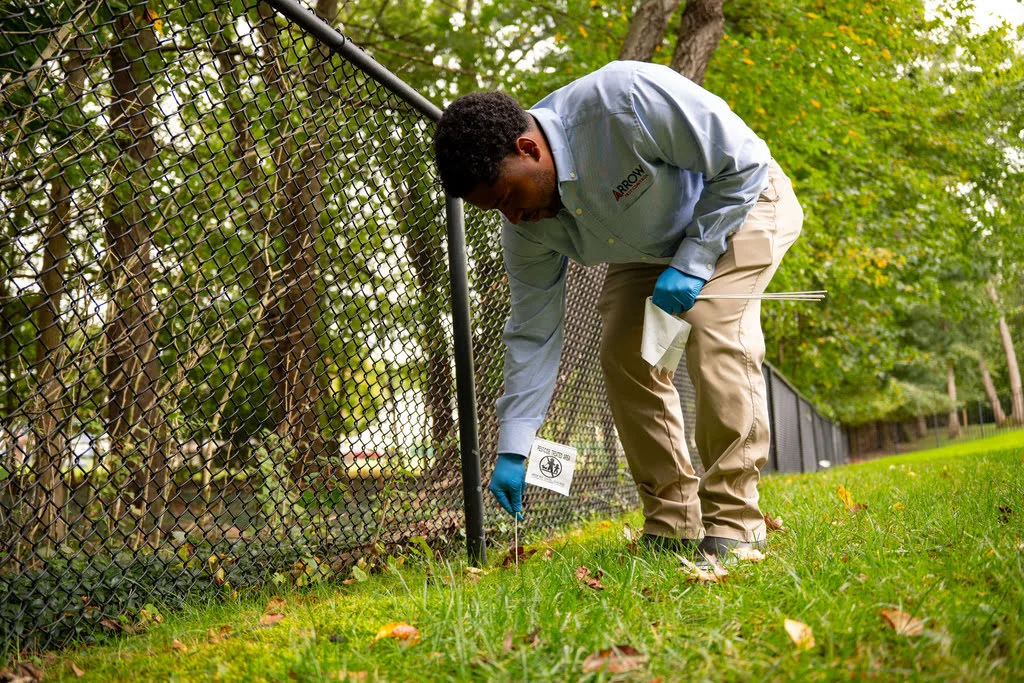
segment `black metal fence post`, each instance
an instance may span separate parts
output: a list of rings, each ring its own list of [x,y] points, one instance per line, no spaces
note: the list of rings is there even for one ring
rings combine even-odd
[[[451,289],[455,351],[457,396],[459,416],[460,444],[468,557],[472,563],[479,564],[486,561],[483,503],[474,376],[474,370],[464,218],[462,201],[448,196],[446,203],[449,263],[451,274]]]

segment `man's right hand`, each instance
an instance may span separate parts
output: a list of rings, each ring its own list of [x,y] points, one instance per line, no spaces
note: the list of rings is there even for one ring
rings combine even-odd
[[[489,489],[503,509],[520,520],[524,519],[521,513],[522,505],[522,498],[525,486],[526,468],[526,457],[517,454],[507,453],[500,453],[491,478]]]

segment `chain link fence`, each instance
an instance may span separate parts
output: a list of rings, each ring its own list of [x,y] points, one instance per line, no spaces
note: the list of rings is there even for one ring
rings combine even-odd
[[[190,596],[227,594],[268,583],[307,584],[346,575],[356,562],[372,567],[390,554],[461,550],[467,541],[462,456],[480,453],[486,482],[498,439],[494,406],[502,387],[502,330],[509,310],[496,217],[468,211],[465,240],[479,451],[460,417],[456,368],[469,357],[457,338],[459,278],[450,268],[449,226],[430,151],[433,120],[423,107],[390,89],[258,0],[185,0],[154,5],[125,0],[17,0],[0,9],[0,582],[0,645],[3,649],[42,648],[143,627],[154,611]],[[596,305],[605,269],[571,267],[565,345],[554,399],[542,436],[580,449],[572,498],[534,489],[527,493],[532,532],[588,516],[635,509],[638,500],[612,424],[598,362],[600,326]],[[774,411],[773,467],[788,471],[823,457],[829,438],[814,435],[815,456],[788,460],[808,427],[793,412]],[[507,518],[487,500],[485,526],[500,539]],[[772,398],[797,395],[772,378]],[[322,11],[337,7],[337,0],[319,0]]]

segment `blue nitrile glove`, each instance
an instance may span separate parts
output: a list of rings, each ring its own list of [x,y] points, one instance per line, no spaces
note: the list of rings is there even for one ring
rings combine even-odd
[[[523,492],[525,488],[526,468],[526,457],[517,454],[507,453],[500,453],[491,478],[489,489],[501,506],[511,515],[516,515],[521,522],[524,518],[521,513]]]
[[[666,312],[672,314],[678,314],[690,309],[694,304],[698,295],[706,281],[700,278],[686,274],[673,267],[669,267],[658,277],[652,298],[653,303]]]

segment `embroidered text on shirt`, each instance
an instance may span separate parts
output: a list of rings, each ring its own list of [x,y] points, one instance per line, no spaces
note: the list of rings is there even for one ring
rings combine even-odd
[[[642,166],[638,166],[630,172],[630,174],[618,185],[613,190],[613,194],[617,202],[633,193],[638,188],[641,183],[649,177],[648,173],[644,171]]]

